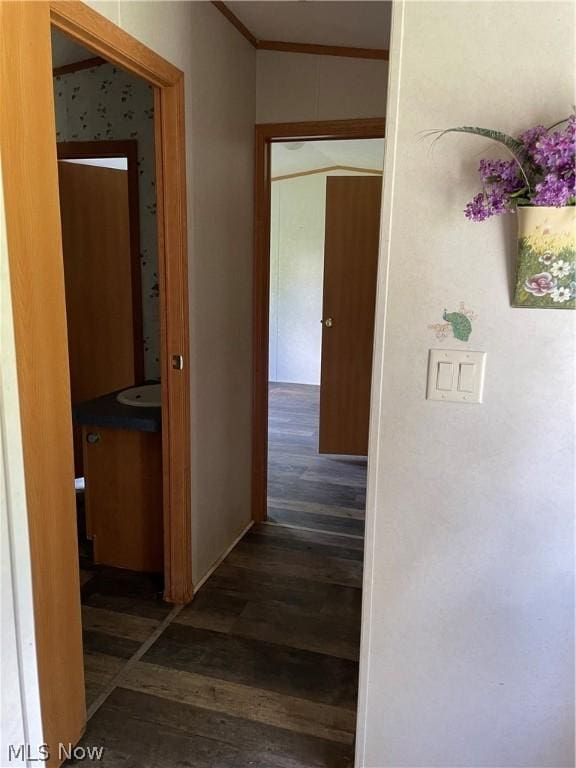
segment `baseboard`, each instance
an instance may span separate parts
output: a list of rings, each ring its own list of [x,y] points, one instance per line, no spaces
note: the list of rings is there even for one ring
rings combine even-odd
[[[193,593],[196,594],[213,573],[240,541],[254,524],[254,520],[251,520],[235,539],[232,543],[214,563],[194,587]]]

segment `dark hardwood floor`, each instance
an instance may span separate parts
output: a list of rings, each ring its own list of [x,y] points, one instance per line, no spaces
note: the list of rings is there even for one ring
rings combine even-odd
[[[365,482],[365,462],[317,455],[318,388],[273,384],[271,395],[270,450],[270,523],[253,526],[186,607],[177,609],[161,602],[158,578],[83,564],[83,611],[86,677],[90,719],[81,746],[105,747],[100,765],[112,768],[348,768],[353,764],[360,626]]]
[[[84,585],[84,626],[88,690],[108,696],[89,720],[82,746],[104,746],[102,764],[111,768],[250,768],[343,768],[352,765],[357,687],[361,597],[362,540],[265,524],[254,527],[212,575],[191,603],[180,612],[159,601],[154,580],[108,569],[94,574]]]
[[[310,385],[275,383],[269,384],[269,448],[268,471],[268,522],[328,532],[362,536],[364,531],[366,492],[366,459],[342,456],[327,456],[318,454],[319,387]]]

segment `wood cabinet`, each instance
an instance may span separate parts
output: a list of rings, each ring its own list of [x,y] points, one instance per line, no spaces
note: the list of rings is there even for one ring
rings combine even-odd
[[[155,432],[83,426],[82,435],[85,482],[86,521],[88,536],[93,540],[94,562],[137,571],[160,572],[163,568],[162,432]]]

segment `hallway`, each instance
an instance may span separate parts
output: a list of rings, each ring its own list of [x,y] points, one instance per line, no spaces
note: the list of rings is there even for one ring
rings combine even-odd
[[[88,643],[89,682],[97,669],[117,670],[111,693],[89,722],[82,744],[105,746],[102,764],[110,768],[219,768],[256,766],[260,768],[343,768],[352,764],[358,667],[362,561],[362,540],[267,525],[254,527],[215,572],[188,607],[172,610],[149,594],[137,598],[131,592],[129,576],[114,584],[110,577],[99,575],[86,584],[85,610],[94,620],[84,633]],[[150,632],[147,643],[136,642],[147,626]]]
[[[289,384],[271,384],[270,398],[269,523],[253,527],[201,588],[191,604],[181,609],[162,602],[159,581],[145,575],[91,565],[83,558],[82,581],[83,624],[87,698],[90,718],[82,746],[104,746],[103,765],[112,768],[333,768],[352,766],[358,679],[366,460],[317,455],[319,387]]]
[[[366,499],[366,457],[318,455],[319,387],[310,385],[270,382],[269,390],[268,522],[328,532],[363,537]]]

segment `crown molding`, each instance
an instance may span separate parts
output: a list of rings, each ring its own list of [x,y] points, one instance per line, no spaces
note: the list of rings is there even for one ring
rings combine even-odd
[[[258,40],[233,12],[228,8],[224,2],[217,0],[212,0],[212,3],[227,19],[254,47],[257,47]]]
[[[259,40],[227,6],[225,2],[218,0],[212,0],[212,3],[255,49],[294,53],[300,53],[318,55],[383,60],[389,60],[389,51],[385,49],[376,49],[304,43],[263,40]]]
[[[265,50],[328,56],[383,60],[388,60],[389,56],[389,51],[384,49],[374,49],[360,48],[345,46],[338,46],[314,44],[273,41],[257,41],[256,48],[259,50]]]

